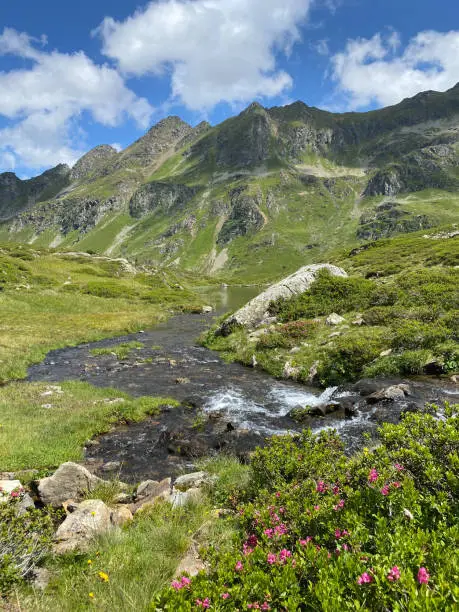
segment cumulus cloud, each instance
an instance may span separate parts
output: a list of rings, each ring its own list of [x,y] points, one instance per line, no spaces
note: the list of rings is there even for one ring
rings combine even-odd
[[[367,106],[373,103],[380,105],[388,105],[400,102],[403,98],[412,96],[421,91],[428,90],[444,91],[454,86],[459,80],[459,31],[442,32],[432,31],[422,31],[410,40],[403,50],[399,33],[393,32],[386,37],[378,33],[370,39],[349,40],[344,51],[333,56],[332,61],[332,77],[337,83],[339,91],[345,94],[348,108],[355,109]]]
[[[41,48],[47,43],[45,38],[37,40],[7,27],[0,36],[0,55],[12,55],[30,60],[31,68],[0,73],[0,115],[9,119],[9,125],[0,130],[0,153],[4,152],[1,160],[9,159],[10,166],[22,165],[32,168],[40,168],[62,162],[73,164],[82,153],[81,134],[76,120],[83,112],[88,112],[95,121],[107,126],[117,126],[127,117],[134,119],[140,127],[147,127],[153,109],[146,99],[137,97],[125,84],[123,79],[116,70],[105,65],[97,65],[82,52],[66,54],[55,51],[46,52]]]
[[[292,86],[292,77],[277,66],[276,57],[277,52],[289,54],[293,44],[299,39],[299,26],[308,16],[311,0],[162,0],[152,2],[122,22],[106,17],[96,32],[102,37],[104,54],[116,61],[121,71],[137,76],[171,74],[171,92],[174,99],[194,110],[208,109],[223,101],[233,103],[249,101],[257,97],[272,97],[280,94]]]

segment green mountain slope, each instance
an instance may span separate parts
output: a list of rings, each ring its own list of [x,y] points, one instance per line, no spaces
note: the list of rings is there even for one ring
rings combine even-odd
[[[453,223],[458,217],[459,187],[459,85],[444,93],[425,92],[391,107],[366,113],[333,114],[298,102],[284,107],[266,109],[255,102],[239,115],[213,127],[205,123],[193,128],[175,116],[159,122],[131,146],[119,153],[107,145],[95,148],[66,173],[64,184],[25,203],[23,194],[1,187],[6,175],[0,175],[0,216],[9,220],[0,225],[0,240],[28,242],[42,246],[88,250],[107,255],[130,257],[142,263],[180,267],[185,270],[253,281],[275,278],[303,264],[323,258],[334,247]]]

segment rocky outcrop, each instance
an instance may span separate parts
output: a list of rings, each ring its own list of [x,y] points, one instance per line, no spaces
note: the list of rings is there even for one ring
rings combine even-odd
[[[76,463],[68,462],[62,464],[52,476],[41,479],[38,483],[38,493],[41,501],[46,505],[50,505],[54,507],[60,507],[65,501],[70,499],[77,500],[82,499],[85,494],[91,491],[99,484],[103,481],[89,472],[86,468]]]
[[[412,215],[403,210],[397,202],[385,202],[379,206],[372,212],[363,214],[360,220],[360,224],[357,230],[357,238],[364,240],[376,240],[389,237],[401,233],[408,233],[430,228],[436,225],[435,220],[431,219],[425,215]]]
[[[110,145],[99,145],[92,149],[81,158],[77,162],[73,167],[70,175],[71,181],[80,180],[91,174],[95,170],[100,167],[103,163],[117,155],[117,151]]]
[[[86,500],[77,506],[74,512],[68,515],[64,521],[59,527],[55,535],[56,543],[54,550],[58,554],[62,554],[78,550],[82,551],[86,549],[94,536],[109,531],[112,527],[111,517],[112,513],[102,500]]]
[[[0,174],[0,220],[9,219],[38,202],[50,199],[54,197],[69,184],[70,170],[68,166],[64,164],[60,164],[39,176],[26,180],[21,180],[13,172],[8,172]]]
[[[231,202],[229,215],[222,227],[218,235],[217,244],[222,246],[227,244],[236,238],[247,235],[261,229],[265,222],[265,218],[259,208],[262,198],[261,196],[250,196],[245,194],[245,188],[234,189],[230,194]]]
[[[249,302],[248,304],[239,310],[224,321],[220,329],[221,335],[228,335],[235,327],[240,326],[251,328],[255,327],[259,323],[266,317],[270,303],[280,298],[287,299],[304,292],[308,290],[320,271],[326,270],[333,276],[347,277],[347,273],[342,269],[336,266],[329,264],[315,264],[302,267],[298,271],[272,286]]]
[[[198,192],[199,188],[178,184],[156,182],[152,182],[144,185],[136,191],[129,203],[129,209],[132,216],[138,218],[160,209],[164,212],[169,212],[183,209]]]

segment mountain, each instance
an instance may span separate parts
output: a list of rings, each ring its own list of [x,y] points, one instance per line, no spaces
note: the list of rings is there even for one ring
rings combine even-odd
[[[145,135],[121,152],[103,144],[89,152],[71,170],[61,165],[30,181],[21,181],[11,173],[0,175],[0,240],[126,256],[153,265],[174,265],[191,271],[249,280],[269,279],[322,257],[335,245],[349,245],[453,222],[458,219],[459,185],[459,84],[445,93],[424,92],[393,106],[371,112],[335,114],[298,102],[282,107],[266,108],[255,102],[243,112],[213,127],[204,122],[193,128],[178,117],[168,117],[151,128]]]

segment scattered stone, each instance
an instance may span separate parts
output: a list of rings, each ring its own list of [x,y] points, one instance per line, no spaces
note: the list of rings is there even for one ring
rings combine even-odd
[[[173,509],[183,507],[190,503],[198,503],[202,498],[202,492],[200,488],[193,487],[184,492],[179,490],[174,489],[171,496],[170,501],[172,505]]]
[[[161,500],[168,501],[171,499],[171,478],[167,478],[159,482],[150,480],[142,483],[139,486],[136,493],[135,503],[130,506],[130,508],[133,514],[141,510],[143,511],[152,507],[157,502]]]
[[[80,465],[72,462],[68,462],[62,464],[52,476],[39,480],[38,485],[38,493],[41,500],[45,505],[51,505],[55,507],[61,506],[63,502],[69,499],[81,500],[85,493],[92,491],[95,487],[104,481],[90,473],[87,469]]]
[[[111,522],[114,526],[118,526],[120,527],[129,522],[133,520],[133,516],[131,511],[126,505],[115,508],[112,512],[111,517]]]
[[[176,384],[188,384],[190,383],[190,379],[186,377],[180,377],[175,380]]]
[[[41,567],[37,567],[33,569],[32,583],[34,588],[40,591],[44,591],[47,587],[52,577],[52,573],[48,569]]]
[[[316,380],[318,373],[318,368],[320,364],[320,362],[319,361],[315,361],[309,370],[307,381],[308,383],[313,384]]]
[[[115,503],[120,504],[128,504],[132,503],[133,499],[132,495],[131,495],[127,493],[120,493],[113,498]]]
[[[326,324],[330,326],[340,325],[340,324],[345,322],[345,319],[339,315],[335,313],[331,313],[326,319]]]
[[[299,347],[294,347],[288,352],[291,354],[298,354],[301,350],[301,348]]]
[[[453,383],[458,384],[459,382],[459,377],[458,375],[454,375],[450,377],[450,379]]]
[[[352,320],[352,324],[357,326],[361,326],[365,324],[365,321],[362,316],[358,316],[353,322]]]
[[[251,363],[253,368],[255,368],[258,364],[258,362],[255,355],[256,354],[252,355],[252,359]]]
[[[329,403],[316,406],[308,409],[309,415],[314,416],[325,416],[333,413],[340,409],[340,404],[337,402],[329,402]]]
[[[293,366],[291,362],[287,361],[284,366],[283,371],[283,377],[286,379],[291,379],[296,380],[300,374],[301,369],[299,367]]]
[[[204,571],[206,568],[204,564],[199,555],[196,545],[193,543],[187,553],[178,566],[174,576],[176,578],[180,578],[184,573],[192,577],[197,575],[200,571]]]
[[[62,554],[76,550],[86,551],[91,539],[96,535],[109,530],[112,526],[111,519],[111,510],[100,500],[86,500],[79,505],[76,511],[68,515],[64,521],[59,527],[55,535],[56,543],[54,549],[57,554]]]
[[[212,313],[213,312],[213,308],[210,306],[203,306],[202,311],[203,315],[204,314]]]
[[[110,472],[121,469],[121,462],[117,461],[111,461],[101,466],[100,470],[104,472]]]
[[[203,471],[187,474],[183,475],[177,478],[174,483],[175,488],[181,491],[186,491],[189,489],[199,487],[209,482],[209,475]]]
[[[22,515],[26,513],[28,509],[33,508],[35,508],[35,504],[31,496],[27,493],[25,493],[22,497],[19,503],[18,508],[18,515]]]
[[[342,336],[342,332],[334,332],[329,335],[329,339],[330,339]]]
[[[384,351],[383,350],[380,354],[380,357],[384,357],[389,356],[393,353],[392,349],[388,349]]]

